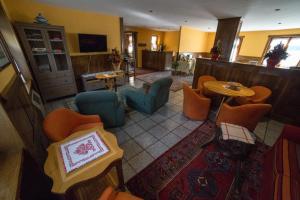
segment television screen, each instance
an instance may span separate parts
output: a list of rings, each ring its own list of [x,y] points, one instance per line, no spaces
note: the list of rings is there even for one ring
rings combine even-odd
[[[78,34],[79,40],[80,53],[81,52],[106,52],[107,50],[107,39],[106,35],[102,35],[84,34]]]

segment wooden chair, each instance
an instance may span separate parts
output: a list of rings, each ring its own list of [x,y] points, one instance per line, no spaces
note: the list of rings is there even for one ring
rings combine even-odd
[[[183,84],[184,101],[183,102],[183,112],[185,116],[191,119],[196,120],[205,120],[207,119],[210,107],[211,101],[210,99],[205,97],[200,91],[195,91],[188,86],[187,84]]]
[[[119,192],[115,191],[112,187],[107,187],[98,200],[142,200],[142,199],[132,195],[128,193],[123,192]]]
[[[271,110],[272,106],[269,104],[247,104],[239,106],[229,106],[228,104],[224,103],[221,108],[221,109],[217,118],[217,125],[220,126],[220,123],[223,122],[229,123],[241,126],[248,128],[249,131],[254,131],[255,127],[256,128],[257,124],[263,117],[266,114]]]
[[[254,86],[250,88],[255,92],[255,95],[251,97],[239,97],[235,98],[235,101],[240,105],[248,104],[252,104],[265,103],[270,96],[271,96],[272,92],[269,88],[262,86]]]
[[[82,115],[78,113],[68,109],[64,108],[59,108],[48,114],[44,120],[43,125],[44,132],[51,141],[56,142],[62,140],[71,134],[78,131],[83,130],[89,129],[95,127],[102,127],[103,125],[99,116],[97,115]]]

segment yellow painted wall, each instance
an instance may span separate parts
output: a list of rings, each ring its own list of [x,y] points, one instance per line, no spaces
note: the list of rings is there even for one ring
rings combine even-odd
[[[300,28],[298,29],[290,29],[282,30],[262,31],[241,32],[240,32],[239,36],[244,36],[244,37],[240,51],[239,55],[245,56],[260,57],[262,56],[265,47],[268,40],[268,36],[271,35],[285,35],[296,34],[300,34]],[[207,52],[209,52],[212,47],[214,43],[215,33],[209,33],[209,35],[207,45]]]
[[[126,27],[125,31],[132,31],[137,32],[137,44],[139,44],[143,43],[147,45],[143,47],[137,47],[138,49],[138,67],[142,67],[142,50],[146,50],[144,49],[150,50],[151,48],[151,36],[153,35],[157,35],[158,37],[158,44],[160,44],[163,40],[164,42],[164,32],[160,31],[157,31],[149,29],[138,27]]]
[[[163,42],[166,46],[166,51],[169,51],[178,52],[179,48],[179,44],[180,32],[178,31],[168,31],[164,33],[164,38]]]
[[[64,26],[66,31],[68,46],[71,53],[75,52],[79,52],[78,41],[77,33],[98,34],[103,34],[107,35],[108,50],[117,47],[119,50],[121,45],[120,38],[120,26],[119,17],[117,16],[106,15],[94,12],[86,12],[78,10],[41,3],[31,0],[3,0],[5,4],[7,10],[12,21],[33,22],[36,15],[40,12],[48,19],[50,24]]]
[[[204,32],[197,29],[192,28],[188,27],[181,27],[181,31],[179,48],[179,52],[206,52],[207,48],[207,44],[208,32]]]
[[[288,29],[284,30],[264,31],[246,32],[242,32],[241,31],[240,36],[245,36],[240,50],[240,55],[248,56],[261,57],[263,53],[266,44],[268,40],[268,36],[271,35],[283,35],[296,34],[300,34],[300,28],[298,29]]]

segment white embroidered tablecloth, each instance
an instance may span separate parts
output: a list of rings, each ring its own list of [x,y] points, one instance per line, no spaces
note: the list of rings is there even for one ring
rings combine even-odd
[[[64,164],[65,170],[67,173],[84,165],[100,157],[109,152],[109,148],[107,146],[96,132],[92,132],[88,134],[70,141],[63,144],[61,144],[60,149]]]

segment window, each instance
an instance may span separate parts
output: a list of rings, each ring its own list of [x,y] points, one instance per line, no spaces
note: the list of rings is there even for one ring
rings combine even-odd
[[[152,51],[156,51],[157,50],[157,46],[158,38],[156,35],[153,35],[151,38],[151,49]]]
[[[299,66],[300,56],[300,36],[271,36],[267,44],[267,48],[265,50],[264,55],[270,50],[274,48],[277,45],[281,43],[287,48],[288,57],[286,60],[282,60],[279,65],[280,68],[286,68],[290,67]],[[266,58],[263,62],[263,65],[266,65]]]
[[[239,37],[235,40],[231,56],[231,59],[230,59],[232,62],[236,61],[237,57],[239,54],[239,53],[241,46],[244,36],[241,36]]]
[[[128,47],[128,52],[131,56],[133,53],[133,39],[132,35],[129,35],[128,40],[128,44],[129,42]]]

